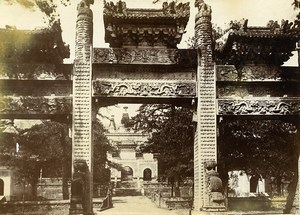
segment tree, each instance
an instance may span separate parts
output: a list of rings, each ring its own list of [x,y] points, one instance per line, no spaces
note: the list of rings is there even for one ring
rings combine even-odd
[[[37,184],[41,171],[49,177],[62,177],[63,186],[62,187],[63,199],[69,199],[68,182],[71,176],[71,172],[72,148],[70,139],[68,135],[68,125],[62,123],[51,121],[44,121],[40,124],[37,124],[29,129],[19,131],[20,135],[8,134],[2,132],[0,135],[0,162],[14,170],[17,174],[17,178],[20,183],[24,183],[25,178],[26,183],[30,184],[32,189],[31,196],[36,199],[37,195]],[[98,120],[93,122],[94,148],[94,180],[97,184],[106,185],[109,183],[110,177],[109,171],[106,167],[106,164],[110,164],[106,155],[108,150],[112,150],[112,147],[109,143],[104,133],[105,130],[102,124]],[[15,143],[18,142],[20,146],[20,151],[16,153]],[[3,131],[5,127],[3,125],[1,131]]]
[[[298,144],[296,140],[297,130],[293,124],[277,120],[227,120],[220,125],[220,132],[218,153],[220,166],[219,170],[225,186],[228,184],[228,171],[237,170],[243,170],[251,175],[261,175],[265,177],[270,176],[275,177],[280,187],[282,177],[285,177],[291,181],[290,187],[294,187],[291,190],[290,195],[295,195],[291,192],[295,192],[296,187],[295,182],[297,182],[296,177],[298,177]],[[293,203],[293,198],[289,197],[286,205],[289,205]],[[284,213],[288,213],[287,209]]]
[[[93,168],[94,168],[93,175],[94,182],[99,185],[105,185],[107,186],[110,181],[110,172],[107,166],[111,166],[111,162],[107,159],[107,152],[113,150],[113,148],[105,135],[105,130],[103,125],[98,119],[93,122],[93,151],[94,149],[93,158],[93,163],[94,161]]]
[[[192,118],[192,113],[189,108],[175,106],[173,105],[154,104],[150,105],[143,105],[139,108],[139,112],[133,119],[135,123],[135,129],[151,134],[147,144],[141,148],[143,152],[154,153],[159,153],[158,161],[159,163],[159,173],[167,176],[171,182],[178,182],[182,179],[189,176],[193,176],[193,145],[194,141],[193,136],[194,129],[191,124]]]
[[[68,185],[68,179],[70,178],[71,162],[71,142],[68,136],[68,126],[64,124],[52,121],[44,121],[40,124],[37,124],[25,131],[19,136],[18,141],[20,145],[20,152],[16,158],[16,162],[13,166],[21,178],[25,178],[32,188],[32,195],[35,199],[37,195],[37,187],[38,179],[40,175],[40,171],[48,171],[48,177],[62,177],[63,184],[62,188],[64,200],[69,198]]]

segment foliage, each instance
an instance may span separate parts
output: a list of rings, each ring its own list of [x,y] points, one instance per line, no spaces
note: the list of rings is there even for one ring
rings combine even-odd
[[[94,161],[93,167],[94,169],[93,174],[94,174],[93,178],[95,183],[103,185],[109,183],[110,179],[110,172],[106,165],[109,165],[109,167],[111,162],[107,159],[107,152],[113,150],[113,149],[104,133],[105,131],[103,124],[98,120],[97,120],[93,122],[93,138],[94,136],[93,145],[93,151],[94,149],[93,158],[93,163]]]
[[[292,6],[293,4],[294,8],[295,9],[299,9],[300,7],[300,1],[298,0],[293,0]]]
[[[45,14],[50,25],[56,20],[58,19],[59,15],[57,12],[57,9],[59,5],[67,6],[67,5],[71,3],[71,1],[69,0],[5,0],[3,1],[9,4],[18,4],[28,9],[29,9],[33,10],[38,9],[43,13]]]
[[[2,164],[11,168],[16,172],[18,182],[23,183],[25,182],[31,185],[35,189],[42,169],[43,171],[43,175],[47,173],[46,177],[65,177],[66,180],[70,179],[71,175],[71,168],[72,150],[71,142],[68,136],[68,126],[61,123],[50,121],[43,121],[41,124],[37,124],[29,129],[19,131],[20,135],[10,134],[4,133],[2,132],[5,127],[2,127],[0,135],[0,160]],[[94,153],[94,181],[98,184],[107,184],[110,179],[109,171],[105,164],[109,163],[106,155],[107,151],[112,149],[112,148],[104,134],[104,126],[98,121],[93,121]],[[15,143],[18,142],[20,146],[20,151],[16,153]],[[32,196],[36,195],[36,190],[33,191]]]
[[[160,174],[166,175],[168,177],[181,178],[193,175],[193,132],[194,128],[191,124],[192,114],[189,108],[179,107],[172,105],[153,104],[149,105],[142,105],[139,110],[139,113],[133,119],[137,129],[152,134],[146,145],[142,147],[142,152],[159,153],[159,158],[158,156]]]
[[[31,185],[32,189],[32,196],[33,198],[37,197],[36,188],[41,171],[48,170],[48,177],[59,177],[63,176],[63,181],[70,177],[71,163],[71,144],[68,139],[66,130],[69,128],[65,125],[57,122],[48,121],[44,121],[40,124],[37,124],[26,130],[20,130],[19,135],[2,133],[1,136],[0,159],[3,164],[11,168],[15,171],[17,177],[16,178],[19,183],[26,183]],[[15,146],[17,142],[21,149],[16,153]],[[67,198],[68,193],[64,193],[64,197]]]
[[[268,176],[276,176],[280,177],[285,176],[291,178],[295,170],[294,164],[297,163],[297,155],[298,151],[296,139],[296,134],[297,132],[296,127],[289,123],[278,120],[228,120],[225,125],[222,126],[223,130],[221,136],[219,149],[221,156],[219,159],[227,165],[227,171],[236,170],[245,170],[248,174]]]

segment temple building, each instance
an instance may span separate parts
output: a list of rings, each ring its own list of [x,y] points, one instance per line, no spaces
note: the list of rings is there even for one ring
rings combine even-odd
[[[130,118],[127,112],[127,107],[124,107],[125,111],[122,116],[120,124],[118,128],[113,115],[110,121],[108,132],[106,135],[110,142],[117,150],[109,154],[109,160],[120,165],[122,169],[111,169],[111,180],[117,188],[124,186],[121,184],[130,184],[130,187],[135,188],[140,188],[143,181],[156,181],[158,172],[158,162],[154,155],[150,153],[142,153],[140,148],[148,139],[149,135],[141,132],[137,132],[133,130],[132,125],[130,125]]]

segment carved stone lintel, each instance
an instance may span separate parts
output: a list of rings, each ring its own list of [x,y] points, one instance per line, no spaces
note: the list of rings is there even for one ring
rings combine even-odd
[[[277,99],[269,100],[265,99],[261,100],[233,100],[225,99],[227,100],[218,99],[218,114],[221,115],[300,115],[300,99]]]
[[[196,83],[192,81],[188,82],[180,81],[161,81],[157,80],[137,81],[122,81],[110,80],[107,79],[103,80],[97,80],[93,82],[94,96],[104,96],[127,97],[133,96],[138,97],[196,97]]]
[[[280,67],[278,66],[262,64],[260,65],[255,65],[247,64],[238,69],[234,67],[236,66],[230,65],[220,65],[216,66],[217,80],[220,81],[268,81],[281,80],[281,74],[282,72]]]
[[[70,80],[71,73],[72,71],[72,67],[65,66],[61,65],[47,64],[20,64],[12,63],[14,64],[4,63],[0,63],[0,79],[7,79],[28,80]]]
[[[71,114],[72,112],[72,98],[70,97],[28,97],[30,96],[24,97],[14,97],[10,96],[12,97],[4,97],[0,98],[0,113],[3,114]]]
[[[153,64],[157,65],[174,64],[181,64],[196,65],[196,52],[193,50],[164,49],[152,48],[94,48],[93,55],[93,63],[98,63],[121,64]]]
[[[2,95],[11,96],[26,96],[30,95],[31,97],[48,96],[54,95],[57,96],[70,96],[72,93],[72,81],[68,80],[58,80],[60,81],[52,80],[32,80],[28,81],[18,80],[0,80],[0,91]]]
[[[98,48],[94,50],[94,54],[93,63],[111,63],[132,64],[136,64],[140,63],[145,64],[174,64],[178,63],[178,54],[176,49],[124,49],[102,49]]]
[[[228,99],[248,98],[257,97],[262,97],[266,98],[271,97],[300,97],[300,90],[299,92],[300,83],[290,82],[261,82],[249,83],[241,82],[240,86],[239,84],[234,85],[230,83],[217,83],[217,98],[223,99],[227,98]]]

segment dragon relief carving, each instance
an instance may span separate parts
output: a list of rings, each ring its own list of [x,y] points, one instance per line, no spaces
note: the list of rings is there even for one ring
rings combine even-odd
[[[300,110],[300,101],[298,100],[244,100],[240,101],[236,100],[218,100],[218,114],[221,115],[277,115],[294,115],[299,114]]]
[[[148,82],[137,82],[115,81],[102,81],[98,80],[93,82],[94,95],[105,96],[140,96],[144,97],[148,96],[152,96],[156,97],[161,96],[168,96],[172,97],[181,96],[185,96],[192,97],[196,95],[196,83],[189,82],[187,83],[182,82],[178,83],[173,83],[175,82],[170,83],[164,82],[160,83],[156,81]]]

